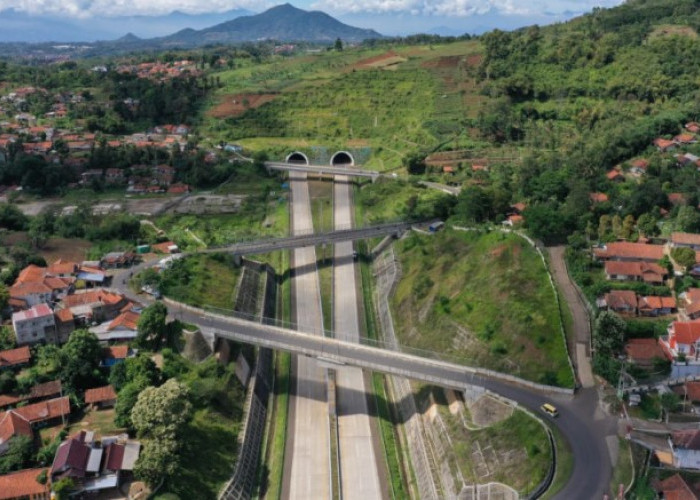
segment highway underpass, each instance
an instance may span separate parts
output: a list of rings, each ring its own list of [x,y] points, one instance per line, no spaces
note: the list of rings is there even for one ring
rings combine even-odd
[[[557,419],[543,418],[560,431],[568,442],[574,458],[574,468],[568,483],[554,498],[564,500],[581,500],[600,499],[608,492],[612,466],[606,436],[616,434],[615,425],[600,412],[597,403],[598,394],[595,388],[580,390],[574,398],[572,391],[520,381],[505,374],[370,346],[352,343],[226,316],[172,302],[166,299],[172,316],[188,323],[194,324],[206,331],[213,332],[219,337],[313,357],[325,363],[356,366],[384,373],[400,375],[463,391],[469,385],[479,386],[519,404],[537,414],[542,414],[538,407],[545,401],[553,401],[561,414]]]

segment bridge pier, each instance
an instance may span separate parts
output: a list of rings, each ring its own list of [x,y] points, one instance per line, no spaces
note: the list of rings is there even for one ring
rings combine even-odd
[[[233,258],[234,260],[234,264],[236,267],[240,267],[242,264],[242,256],[239,254],[235,254]]]

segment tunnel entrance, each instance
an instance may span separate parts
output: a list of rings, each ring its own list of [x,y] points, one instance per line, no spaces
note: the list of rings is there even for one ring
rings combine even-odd
[[[354,165],[354,160],[351,154],[345,151],[339,151],[334,154],[331,159],[331,166],[335,166]]]
[[[305,165],[309,165],[309,161],[307,156],[300,152],[294,152],[289,154],[286,159],[286,163],[295,164]]]

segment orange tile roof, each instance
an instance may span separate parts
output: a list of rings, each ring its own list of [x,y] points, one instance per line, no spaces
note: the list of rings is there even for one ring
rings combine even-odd
[[[593,203],[600,203],[607,202],[609,199],[607,195],[608,194],[597,192],[592,192],[588,194],[590,199]]]
[[[685,386],[687,394],[689,400],[694,401],[700,401],[700,382],[696,381],[686,382]]]
[[[641,298],[639,304],[639,308],[650,309],[674,309],[677,307],[675,298],[671,297],[655,296],[647,296]]]
[[[102,387],[90,389],[86,390],[84,399],[86,404],[91,404],[114,400],[118,397],[112,385],[108,385]]]
[[[10,289],[10,294],[12,297],[19,298],[34,294],[42,294],[49,293],[53,290],[51,288],[43,283],[39,282],[24,282],[17,284],[13,285]]]
[[[665,149],[669,147],[674,146],[676,145],[674,141],[661,138],[658,138],[653,141],[654,145],[662,149]]]
[[[511,206],[511,207],[519,212],[523,212],[526,208],[527,206],[526,204],[522,202],[519,202],[512,205]]]
[[[62,384],[60,380],[55,380],[53,381],[47,382],[35,385],[31,389],[29,396],[30,399],[36,399],[60,394],[62,390]]]
[[[74,321],[74,316],[70,309],[66,308],[67,309],[60,309],[55,311],[55,315],[56,317],[59,321],[64,323]]]
[[[693,302],[685,308],[685,310],[686,314],[690,316],[694,315],[699,312],[700,312],[700,302]]]
[[[595,249],[594,253],[600,258],[621,258],[632,259],[636,258],[640,260],[659,260],[663,258],[664,254],[664,245],[652,245],[640,243],[622,242],[607,243],[605,249]]]
[[[640,169],[645,170],[649,167],[649,162],[645,159],[640,158],[640,159],[633,160],[630,164],[631,166]]]
[[[29,437],[33,436],[30,422],[15,410],[10,410],[6,412],[0,413],[0,445],[6,442],[14,436],[23,435]]]
[[[700,288],[689,288],[685,293],[686,300],[690,303],[700,302]]]
[[[618,309],[629,308],[636,309],[638,304],[636,293],[634,291],[620,290],[614,290],[604,295],[606,304],[613,309]]]
[[[46,273],[46,268],[40,267],[32,264],[26,267],[20,272],[18,277],[15,282],[15,284],[21,283],[34,282],[38,282],[42,281]]]
[[[673,232],[671,236],[671,240],[673,244],[692,245],[700,245],[700,234],[680,232]]]
[[[663,350],[656,339],[650,338],[644,338],[642,339],[631,339],[624,345],[625,352],[629,358],[635,361],[649,361],[655,358],[664,358],[664,354]]]
[[[47,270],[51,274],[72,274],[76,271],[78,264],[74,262],[68,261],[63,261],[61,258],[49,266]]]
[[[154,244],[150,247],[157,252],[166,253],[170,253],[168,249],[168,247],[175,245],[175,243],[171,241],[161,242],[163,243]]]
[[[25,406],[14,410],[32,423],[48,420],[70,414],[70,404],[68,395],[61,398],[57,398]]]
[[[605,261],[605,273],[611,275],[623,275],[641,277],[649,275],[654,278],[658,277],[662,279],[666,275],[667,271],[662,267],[656,264],[643,262],[610,261],[609,261]]]
[[[676,205],[680,204],[685,202],[685,196],[681,193],[673,192],[675,193],[669,193],[668,195],[668,199],[671,204]]]
[[[37,468],[33,469],[27,469],[0,476],[0,500],[6,500],[29,497],[33,495],[39,496],[44,495],[48,496],[50,488],[49,484],[42,484],[38,482],[36,478],[43,473],[48,474],[48,468]]]
[[[3,408],[7,406],[13,405],[19,402],[24,401],[24,397],[15,396],[9,395],[0,395],[0,408]]]
[[[135,331],[137,330],[140,314],[132,311],[129,311],[122,313],[118,316],[109,324],[108,329],[110,331],[120,327]]]
[[[609,180],[613,180],[620,177],[624,177],[620,172],[614,169],[607,172],[606,176]]]
[[[698,500],[699,496],[680,474],[677,473],[672,476],[658,483],[657,490],[662,493],[665,500]]]
[[[31,360],[31,353],[28,346],[24,346],[19,348],[1,351],[0,352],[0,367],[10,366],[27,363]]]
[[[688,345],[695,343],[700,337],[700,322],[696,321],[689,321],[685,322],[677,321],[672,323],[673,337],[677,343]]]
[[[697,140],[695,136],[691,134],[680,134],[674,137],[674,141],[680,143],[689,143],[696,142],[696,139]]]
[[[53,290],[63,290],[69,288],[72,283],[73,279],[71,278],[49,277],[44,279],[43,284]]]
[[[69,308],[81,305],[91,304],[100,302],[112,305],[117,304],[124,298],[120,295],[116,294],[104,291],[105,290],[98,289],[66,296],[63,300],[64,305]]]
[[[105,358],[124,359],[128,358],[129,346],[127,345],[116,345],[114,346],[110,346],[103,348],[103,355]]]

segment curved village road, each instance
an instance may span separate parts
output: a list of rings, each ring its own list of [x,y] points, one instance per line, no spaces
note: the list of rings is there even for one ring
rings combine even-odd
[[[437,379],[441,378],[454,380],[453,386],[459,387],[468,384],[479,386],[512,400],[536,413],[540,413],[539,407],[544,400],[550,400],[559,408],[560,417],[549,421],[564,435],[568,442],[574,459],[573,472],[565,487],[554,498],[563,500],[582,500],[601,499],[608,492],[612,469],[611,459],[606,440],[610,436],[616,436],[616,421],[605,416],[599,408],[596,388],[583,388],[574,396],[545,396],[537,390],[509,384],[503,381],[469,375],[467,366],[459,374],[433,361],[424,364],[415,359],[398,363],[407,374],[417,376],[419,370]],[[205,331],[219,332],[221,336],[254,343],[264,343],[280,329],[259,323],[224,317],[203,311],[195,313],[183,308],[172,312],[183,321],[200,326]],[[144,301],[142,296],[136,297],[128,286],[129,274],[135,274],[148,267],[154,265],[156,261],[150,261],[138,265],[114,277],[114,284],[119,291],[134,300]],[[381,356],[382,349],[373,348],[374,369],[378,371],[387,370],[387,359]],[[307,335],[296,333],[294,338],[295,350],[303,351]],[[363,346],[324,339],[330,343],[347,345],[349,350]]]

